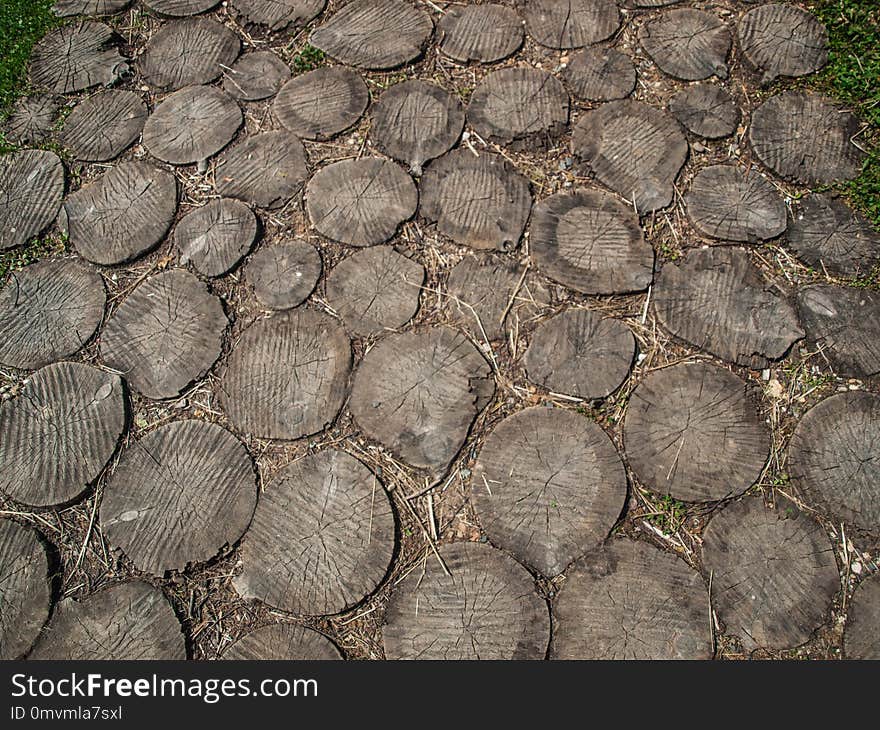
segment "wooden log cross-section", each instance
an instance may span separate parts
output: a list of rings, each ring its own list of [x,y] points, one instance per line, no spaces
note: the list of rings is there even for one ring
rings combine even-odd
[[[481,5],[449,6],[438,24],[439,40],[439,47],[442,53],[462,63],[473,61],[484,63],[492,63],[508,57],[518,50],[523,43],[524,35],[521,21],[515,11],[511,8],[496,4],[479,4]]]
[[[250,24],[266,26],[272,31],[281,31],[289,28],[302,26],[310,22],[322,12],[327,4],[326,0],[232,0],[231,6],[237,12]]]
[[[300,625],[284,623],[265,626],[252,631],[240,638],[222,653],[221,659],[237,661],[288,661],[292,660],[305,661],[320,661],[341,660],[342,656],[332,641],[318,632]]]
[[[343,66],[319,68],[293,78],[282,87],[274,102],[274,112],[283,126],[305,139],[326,140],[354,125],[361,117],[369,104],[370,94],[365,82],[357,72]]]
[[[233,199],[219,198],[211,201],[181,218],[174,231],[173,240],[180,254],[180,263],[190,264],[199,272],[210,277],[220,276],[232,270],[250,250],[257,236],[258,222],[252,210],[242,202]]]
[[[78,104],[66,119],[60,133],[60,142],[71,151],[75,158],[82,161],[101,162],[116,158],[132,145],[140,136],[149,113],[145,102],[135,93],[122,90],[109,90],[100,92]]]
[[[39,150],[21,150],[0,156],[0,252],[25,244],[48,227],[56,217],[60,209],[65,189],[65,169],[61,160],[55,153]]]
[[[608,38],[617,31],[621,22],[620,12],[612,0],[523,0],[521,9],[528,32],[539,44],[556,49],[573,49],[597,43]]]
[[[301,239],[261,248],[249,260],[245,272],[246,278],[253,287],[255,297],[263,305],[271,309],[280,310],[290,309],[299,306],[314,290],[322,271],[322,262],[320,254],[312,244]]]
[[[671,98],[668,105],[670,112],[687,130],[696,135],[708,139],[720,139],[731,135],[736,131],[741,119],[741,111],[729,93],[718,84],[703,83],[685,87]]]
[[[662,71],[675,78],[687,81],[702,80],[714,75],[721,79],[726,79],[728,75],[727,59],[732,43],[732,37],[728,26],[713,14],[690,8],[669,10],[645,23],[640,30],[639,39],[644,49]]]

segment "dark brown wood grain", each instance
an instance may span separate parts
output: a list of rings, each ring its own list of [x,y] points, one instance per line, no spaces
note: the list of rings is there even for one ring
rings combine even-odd
[[[119,51],[120,39],[110,27],[98,22],[81,20],[63,26],[50,32],[34,46],[29,65],[30,80],[36,87],[44,87],[56,93],[67,94],[101,85],[110,86],[129,74],[129,65]]]
[[[144,0],[144,5],[150,9],[161,15],[171,17],[183,17],[197,15],[207,11],[219,4],[219,0]]]
[[[360,119],[367,107],[370,98],[369,91],[362,77],[354,70],[341,66],[319,68],[295,77],[284,85],[274,102],[274,111],[280,122],[288,129],[306,139],[325,140],[352,126]]]
[[[880,577],[876,574],[860,583],[853,596],[853,600],[848,610],[848,619],[844,635],[844,651],[847,659],[880,660]]]
[[[271,30],[276,31],[284,30],[293,26],[297,27],[307,24],[321,13],[327,5],[326,0],[232,0],[231,4],[235,11],[249,23],[266,26]]]
[[[682,125],[693,134],[708,139],[720,139],[731,135],[736,131],[741,119],[740,109],[727,91],[718,84],[701,83],[687,86],[669,99],[669,110]]]
[[[540,44],[551,48],[562,49],[577,48],[599,42],[611,36],[620,26],[620,14],[616,5],[610,0],[522,0],[521,10],[529,34]]]
[[[57,216],[65,190],[65,168],[60,158],[52,152],[40,150],[21,150],[0,155],[0,252],[26,243],[47,228]]]
[[[744,57],[754,68],[763,73],[762,83],[767,84],[780,76],[796,77],[809,74],[821,68],[828,59],[828,36],[824,26],[811,13],[796,6],[777,3],[772,3],[759,6],[744,14],[737,25],[739,46]]]
[[[639,39],[643,48],[663,72],[678,79],[694,81],[705,79],[713,75],[724,80],[728,76],[727,57],[732,44],[732,35],[728,26],[715,15],[699,10],[687,8],[666,11],[645,23],[640,29]]]
[[[223,69],[223,89],[234,98],[245,101],[257,101],[273,97],[290,78],[291,72],[288,66],[272,51],[258,51],[243,55],[228,69]]]
[[[320,661],[341,660],[342,656],[332,641],[318,632],[300,625],[284,623],[261,627],[246,634],[225,650],[220,658],[224,660],[243,661]]]
[[[314,246],[306,241],[296,239],[291,241],[261,248],[250,259],[247,265],[245,275],[253,287],[255,296],[259,302],[270,309],[283,310],[299,306],[312,293],[322,272],[322,262],[320,254]]]
[[[497,4],[482,4],[448,8],[438,23],[439,47],[442,53],[462,63],[473,61],[488,63],[499,61],[511,55],[519,49],[523,42],[524,34],[521,20],[513,9]]]
[[[0,126],[0,130],[11,143],[22,145],[27,145],[43,142],[52,135],[61,106],[59,98],[51,94],[36,94],[29,96],[24,96],[13,105],[8,116]]]
[[[102,162],[114,159],[138,140],[149,114],[146,103],[135,93],[122,90],[107,90],[98,93],[80,102],[66,118],[59,134],[60,142],[68,148],[76,159],[91,162]]]
[[[625,98],[633,92],[636,84],[636,71],[632,61],[627,55],[614,49],[595,47],[585,49],[575,54],[562,72],[562,77],[574,96],[581,100],[598,101],[607,101]]]
[[[180,264],[191,264],[198,272],[211,277],[220,276],[232,270],[249,251],[257,235],[258,223],[256,216],[248,206],[238,200],[218,198],[186,214],[175,227],[173,239],[180,254]]]
[[[52,6],[52,12],[61,17],[66,17],[76,15],[103,16],[113,15],[125,9],[131,4],[132,0],[55,0]]]

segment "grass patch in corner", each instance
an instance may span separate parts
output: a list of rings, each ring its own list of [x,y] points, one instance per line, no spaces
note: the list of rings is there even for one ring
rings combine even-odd
[[[45,35],[47,31],[59,24],[59,19],[50,11],[54,0],[0,0],[0,115],[14,102],[24,85],[26,74],[26,65],[34,44]]]

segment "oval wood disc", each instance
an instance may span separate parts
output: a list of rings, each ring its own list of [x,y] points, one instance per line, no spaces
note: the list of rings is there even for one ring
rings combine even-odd
[[[429,221],[436,221],[438,231],[451,238],[457,243],[477,249],[513,250],[518,245],[528,218],[532,202],[529,181],[499,154],[483,153],[477,158],[469,150],[457,149],[447,154],[430,165],[421,180],[420,214]]]
[[[358,336],[365,337],[402,327],[414,317],[419,307],[419,297],[425,278],[425,270],[422,265],[398,253],[389,245],[356,252],[338,264],[327,277],[327,302],[342,318],[348,330]]]
[[[553,658],[567,660],[599,659],[678,660],[711,659],[713,654],[712,636],[709,626],[711,611],[708,593],[701,575],[675,556],[644,543],[623,538],[610,540],[609,544],[588,554],[569,572],[554,609]]]
[[[668,113],[636,100],[621,100],[606,103],[597,108],[583,113],[573,133],[572,150],[595,175],[598,180],[628,200],[634,200],[639,213],[643,214],[669,205],[673,196],[673,183],[688,156],[688,143],[677,121]]]
[[[760,6],[744,14],[738,25],[738,39],[742,54],[750,64],[764,74],[762,81],[765,85],[780,76],[797,77],[812,73],[825,65],[828,57],[827,45],[828,36],[824,26],[811,13],[792,5],[774,3]]]
[[[389,498],[374,474],[359,461],[342,451],[326,450],[302,458],[283,468],[262,494],[252,525],[241,549],[243,570],[234,580],[235,587],[245,598],[257,598],[271,605],[297,614],[324,615],[339,613],[357,604],[376,589],[388,571],[395,548],[395,520]]]
[[[840,108],[824,97],[799,91],[785,91],[767,100],[753,112],[749,135],[752,148],[759,160],[769,169],[784,178],[807,184],[822,184],[855,178],[860,172],[864,153],[851,141],[861,128],[855,115]]]
[[[50,622],[29,658],[39,660],[77,660],[98,661],[121,660],[186,660],[185,641],[180,624],[170,604],[159,589],[139,580],[113,586],[88,597],[84,601],[66,600],[59,603]]]
[[[322,268],[321,256],[314,246],[302,239],[262,248],[255,253],[248,262],[245,275],[254,288],[254,294],[259,302],[270,309],[284,310],[296,307],[306,300],[314,289],[321,274]]]
[[[861,582],[854,593],[852,603],[848,610],[844,641],[845,657],[849,659],[880,660],[880,577],[876,574]]]
[[[234,345],[219,390],[220,402],[230,421],[235,427],[256,437],[291,440],[318,433],[335,419],[346,396],[351,363],[350,343],[341,326],[328,315],[307,309],[296,309],[257,322],[249,327]]]
[[[599,42],[608,38],[619,28],[621,20],[617,6],[610,0],[525,0],[521,8],[529,34],[540,44],[551,48],[562,49],[577,48]]]
[[[45,367],[32,375],[17,398],[0,405],[0,490],[19,502],[40,507],[67,503],[79,497],[99,475],[113,454],[126,426],[126,402],[122,381],[117,376],[84,364],[64,362]]]
[[[627,480],[623,464],[611,440],[596,423],[579,414],[562,409],[533,407],[518,412],[502,421],[487,437],[475,464],[471,487],[471,501],[483,527],[492,543],[509,551],[518,559],[549,577],[560,574],[572,561],[606,538],[623,511],[627,495]]]
[[[366,353],[355,375],[350,405],[352,413],[366,435],[378,441],[403,460],[413,466],[439,472],[445,470],[463,444],[473,422],[494,391],[490,367],[478,350],[463,335],[445,327],[433,327],[424,331],[390,334]]]
[[[682,125],[693,134],[708,139],[720,139],[731,135],[736,131],[741,119],[740,109],[727,91],[717,84],[701,83],[685,87],[669,100],[669,110]]]
[[[333,14],[329,20],[312,32],[310,39],[311,44],[343,63],[368,69],[390,69],[412,60],[420,55],[433,31],[433,24],[428,13],[402,0],[355,0]]]
[[[726,507],[710,521],[703,535],[703,565],[713,575],[712,590],[713,605],[724,624],[726,634],[737,636],[747,651],[757,648],[782,649],[802,645],[823,621],[840,586],[840,578],[832,547],[822,528],[786,502],[780,502],[775,509],[765,508],[760,498],[749,497]]]
[[[224,71],[223,89],[234,98],[245,101],[255,101],[273,97],[290,78],[291,72],[288,66],[271,51],[260,51],[242,55],[231,68]]]
[[[760,415],[748,383],[724,368],[702,362],[680,364],[651,372],[631,394],[624,424],[624,436],[629,464],[641,482],[652,491],[686,501],[717,501],[741,494],[759,479],[770,453],[770,431]]]
[[[308,175],[305,150],[298,137],[285,130],[267,132],[250,137],[227,152],[217,164],[217,188],[220,195],[239,199],[262,208],[271,209],[281,208],[298,194]]]
[[[744,249],[724,247],[691,250],[679,265],[667,263],[657,276],[654,292],[654,306],[660,323],[675,336],[718,357],[743,366],[759,369],[785,356],[793,344],[804,336],[793,306],[782,296],[774,291]]]
[[[834,275],[854,277],[869,274],[880,262],[880,235],[866,219],[854,212],[841,200],[825,194],[811,194],[800,201],[800,211],[788,225],[788,242],[799,258],[809,265]]]
[[[487,75],[477,86],[471,96],[467,111],[468,122],[480,136],[487,140],[507,145],[517,142],[549,146],[550,140],[562,134],[566,129],[569,117],[569,97],[563,86],[555,77],[540,69],[516,67],[498,70]]]
[[[176,397],[191,383],[201,378],[221,356],[222,337],[228,322],[219,298],[209,293],[206,286],[193,275],[183,269],[173,269],[149,278],[131,293],[108,320],[101,338],[101,356],[108,365],[122,374],[133,388],[148,398],[159,399]]]
[[[48,556],[37,531],[6,519],[0,521],[0,599],[3,609],[0,619],[0,660],[19,660],[31,647],[49,616],[52,598],[50,581]]]
[[[21,150],[0,156],[0,252],[23,244],[38,235],[52,223],[58,215],[65,189],[65,172],[63,163],[58,156],[51,152],[39,150]]]
[[[797,485],[825,510],[869,532],[880,533],[880,463],[876,446],[880,443],[880,396],[861,391],[834,394],[809,410],[800,420],[789,443],[788,466],[790,475]]]
[[[243,115],[238,105],[228,94],[217,88],[205,86],[195,86],[183,89],[167,97],[156,109],[146,122],[143,133],[143,141],[149,152],[162,161],[177,165],[184,165],[203,161],[220,151],[231,141],[243,123]],[[187,130],[183,135],[180,130]]]
[[[211,9],[218,4],[218,0],[144,0],[144,4],[150,9],[159,14],[171,17],[183,17],[197,15],[207,11]]]
[[[541,272],[562,284],[587,294],[609,294],[646,290],[653,280],[654,250],[645,240],[637,217],[631,209],[609,194],[601,191],[580,189],[550,196],[535,206],[530,227],[530,251]]]
[[[65,17],[77,15],[100,16],[106,16],[115,14],[125,9],[131,4],[132,0],[55,0],[51,12],[60,17]]]
[[[629,56],[614,49],[596,47],[585,49],[574,55],[562,73],[563,79],[576,97],[583,100],[598,101],[607,101],[625,98],[631,94],[635,88],[637,77],[635,68]]]
[[[222,659],[240,661],[318,661],[339,660],[343,658],[334,643],[318,632],[299,625],[291,624],[275,624],[259,628],[245,635],[223,652]]]
[[[383,92],[374,106],[372,116],[371,138],[380,151],[400,161],[407,163],[416,175],[420,175],[423,163],[447,152],[460,138],[465,122],[465,112],[457,97],[436,85],[418,80],[411,80],[396,84]]]
[[[151,250],[163,240],[177,212],[177,181],[173,174],[149,164],[136,162],[123,162],[109,170],[103,177],[73,193],[66,200],[58,222],[79,254],[88,260],[101,265],[113,265],[130,261]]]
[[[229,432],[217,425],[195,420],[172,422],[150,432],[125,450],[105,489],[100,509],[100,519],[104,534],[111,545],[121,548],[139,569],[161,577],[167,572],[212,559],[226,546],[233,546],[248,529],[257,501],[256,477],[252,461],[245,447]]]
[[[385,242],[394,236],[400,224],[414,216],[418,203],[418,191],[411,177],[394,163],[379,157],[368,157],[359,159],[347,159],[323,167],[309,181],[306,190],[306,209],[313,226],[323,235],[335,241],[356,246],[368,246]]]
[[[546,602],[536,593],[534,579],[521,565],[504,553],[485,544],[462,542],[441,547],[440,554],[450,574],[445,573],[432,554],[423,571],[416,569],[396,587],[386,610],[383,637],[386,659],[459,660],[541,660],[545,658],[550,637],[550,619]]]
[[[777,237],[785,231],[788,223],[786,205],[776,187],[755,171],[748,175],[734,165],[713,165],[701,169],[693,179],[684,200],[687,210],[688,217],[696,229],[705,236],[722,240],[755,243]]]
[[[367,107],[370,98],[369,91],[363,79],[357,72],[342,66],[323,67],[295,77],[284,85],[274,103],[275,114],[286,128],[307,139],[325,140],[352,126],[360,119]]]
[[[283,30],[291,26],[303,26],[318,16],[326,6],[326,0],[233,0],[231,6],[250,23],[268,26],[270,30],[276,31]]]
[[[726,60],[732,44],[732,35],[726,24],[713,14],[689,8],[670,10],[647,22],[640,28],[639,39],[643,48],[662,71],[675,78],[689,81],[706,79],[713,75],[724,80],[728,75]]]
[[[101,85],[110,86],[129,73],[128,63],[120,53],[118,47],[120,39],[112,29],[104,24],[92,21],[81,20],[63,26],[50,32],[34,46],[29,65],[30,80],[34,86],[47,88],[55,93],[68,94]]]
[[[119,90],[109,90],[100,92],[78,104],[64,122],[60,135],[60,142],[70,150],[77,160],[96,162],[108,161],[116,158],[139,138],[149,113],[145,102],[134,92]]]
[[[30,96],[24,97],[17,101],[0,129],[10,143],[22,145],[35,144],[45,141],[52,135],[56,121],[58,117],[61,104],[54,95],[46,94],[37,94]]]
[[[190,212],[179,221],[174,232],[174,242],[180,252],[180,264],[191,264],[198,272],[211,277],[220,276],[232,270],[251,248],[257,235],[258,223],[256,216],[248,206],[237,200],[220,198]]]
[[[521,21],[513,9],[497,4],[484,4],[448,8],[438,24],[440,40],[440,50],[446,55],[462,63],[473,61],[491,63],[504,59],[516,52],[523,43],[524,35]]]
[[[619,388],[629,375],[636,352],[636,341],[631,331],[621,320],[601,316],[598,312],[578,308],[568,310],[540,324],[533,334],[523,360],[529,380],[551,391],[590,400],[606,397]]]
[[[866,289],[825,284],[818,284],[799,290],[797,298],[798,310],[807,338],[821,348],[824,357],[840,375],[859,378],[868,377],[880,373],[880,293]]]
[[[52,259],[35,263],[12,275],[0,293],[0,332],[4,333],[0,341],[0,363],[22,369],[35,369],[75,354],[92,338],[102,322],[106,297],[102,278],[94,269],[74,259]]]

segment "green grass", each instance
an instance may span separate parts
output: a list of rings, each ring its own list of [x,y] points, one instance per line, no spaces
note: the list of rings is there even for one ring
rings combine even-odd
[[[316,47],[306,44],[303,48],[293,55],[292,59],[292,66],[295,73],[300,74],[313,70],[323,64],[326,59],[326,54]]]
[[[34,44],[38,40],[51,28],[60,23],[50,10],[54,0],[0,0],[0,115],[14,102],[24,85],[26,64]]]

